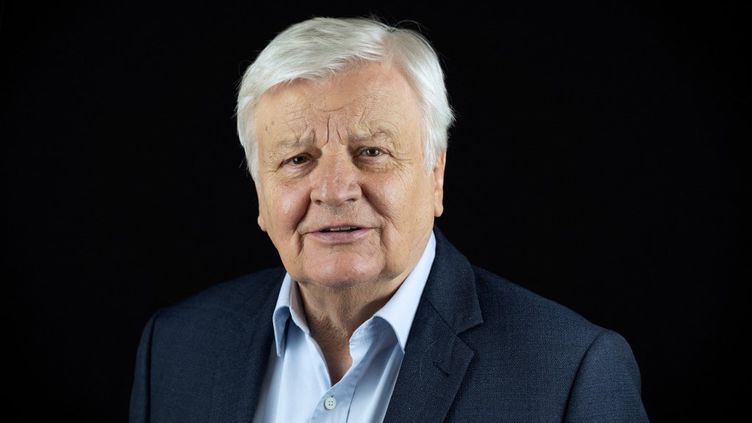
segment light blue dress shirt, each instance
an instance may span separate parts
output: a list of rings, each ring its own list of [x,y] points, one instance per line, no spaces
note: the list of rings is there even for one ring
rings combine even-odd
[[[330,422],[382,422],[398,375],[411,326],[435,256],[435,238],[433,232],[416,266],[388,302],[369,319],[356,329],[350,340],[351,367],[338,383],[333,385],[321,350],[311,335],[303,310],[297,284],[293,282],[289,274],[285,276],[273,315],[273,323],[275,340],[254,420],[263,423]]]

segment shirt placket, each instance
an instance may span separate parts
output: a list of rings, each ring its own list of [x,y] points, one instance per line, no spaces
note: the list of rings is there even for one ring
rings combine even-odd
[[[372,326],[369,321],[356,331],[351,338],[350,349],[353,362],[352,366],[338,383],[328,389],[321,397],[311,419],[311,423],[330,422],[344,423],[348,421],[350,409],[357,384],[362,375],[364,369],[367,365],[367,352],[373,339]]]

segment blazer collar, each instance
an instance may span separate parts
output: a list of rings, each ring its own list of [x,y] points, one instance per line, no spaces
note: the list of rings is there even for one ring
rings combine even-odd
[[[472,267],[467,259],[451,245],[441,232],[436,227],[436,256],[414,321],[397,381],[385,417],[384,422],[437,421],[444,420],[474,355],[473,351],[460,339],[459,334],[483,323]]]
[[[474,271],[468,259],[451,244],[439,229],[435,227],[434,232],[437,240],[436,255],[423,296],[427,302],[431,304],[448,325],[453,328],[455,334],[459,334],[482,323],[483,321],[476,288]]]

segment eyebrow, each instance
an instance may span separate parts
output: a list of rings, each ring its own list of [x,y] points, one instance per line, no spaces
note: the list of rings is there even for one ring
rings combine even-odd
[[[315,131],[311,130],[306,130],[302,135],[291,138],[283,138],[278,140],[275,144],[275,148],[289,149],[298,148],[302,146],[307,146],[315,144],[316,139],[315,136]]]
[[[393,134],[390,130],[383,128],[378,128],[371,131],[366,132],[354,133],[350,133],[348,137],[348,143],[361,144],[372,140],[376,138],[384,138],[388,144],[394,144],[394,138]]]
[[[347,137],[348,144],[363,144],[377,138],[382,138],[390,145],[394,145],[394,138],[391,130],[383,128],[379,128],[372,131],[363,131],[356,133],[350,132]],[[314,131],[310,130],[300,136],[280,139],[275,143],[274,150],[281,150],[294,149],[306,146],[311,146],[316,144],[316,135]]]

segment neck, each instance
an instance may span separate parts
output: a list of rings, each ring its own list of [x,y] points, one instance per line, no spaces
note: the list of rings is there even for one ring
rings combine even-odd
[[[296,282],[300,295],[301,304],[312,336],[321,349],[328,367],[332,385],[341,379],[352,363],[349,347],[350,338],[356,329],[387,303],[417,264],[428,240],[426,239],[420,243],[423,247],[414,249],[418,256],[412,258],[411,263],[403,272],[395,277],[382,278],[358,284],[324,285],[309,281]],[[426,238],[430,237],[430,232]]]
[[[387,302],[406,278],[409,270],[390,281],[381,281],[375,282],[366,287],[362,286],[353,286],[332,288],[308,283],[298,283],[302,306],[312,335],[321,349],[328,367],[332,385],[341,379],[352,364],[349,347],[349,340],[355,330],[367,320]]]
[[[381,282],[377,288],[365,289],[359,286],[355,287],[335,288],[299,283],[298,286],[305,314],[309,325],[313,333],[318,333],[349,339],[353,332],[387,302],[399,287],[404,279],[402,274],[396,279],[386,283]]]

